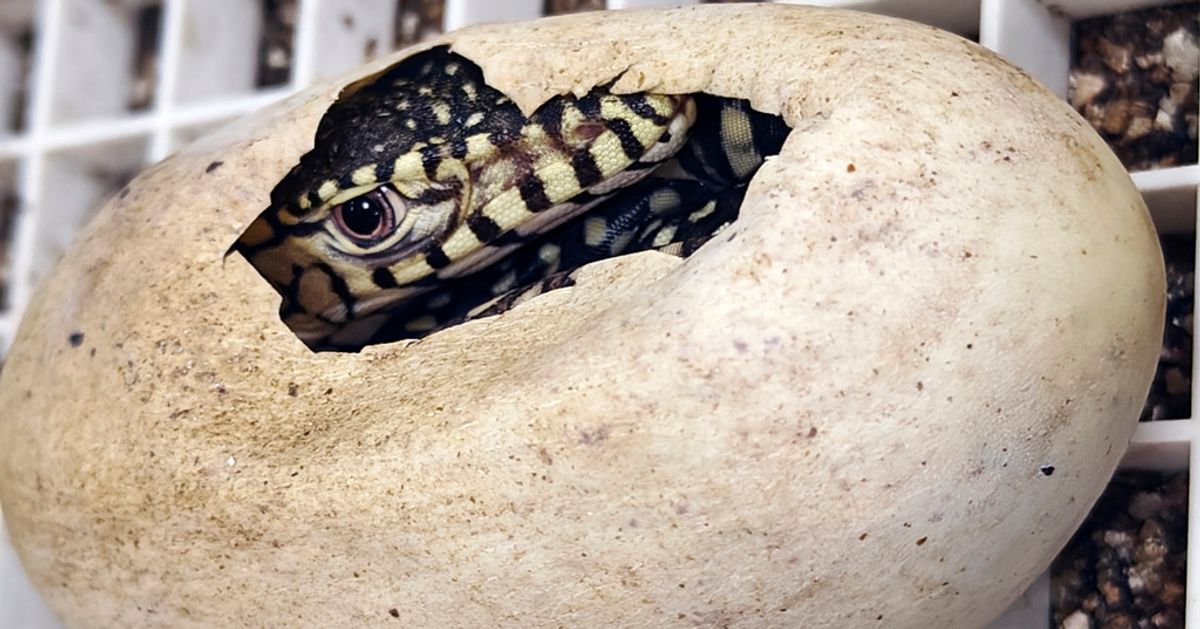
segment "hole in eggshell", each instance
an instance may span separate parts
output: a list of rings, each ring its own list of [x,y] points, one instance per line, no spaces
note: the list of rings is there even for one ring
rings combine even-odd
[[[271,192],[271,205],[234,245],[283,296],[280,317],[313,351],[357,351],[368,345],[420,338],[468,320],[500,314],[542,293],[574,284],[573,273],[591,262],[649,249],[686,258],[737,218],[746,189],[766,157],[777,155],[790,131],[782,118],[750,109],[748,102],[709,95],[611,94],[604,85],[581,97],[566,95],[550,100],[526,118],[507,97],[485,83],[478,65],[440,46],[409,57],[381,73],[348,86],[320,120],[313,148]],[[344,234],[346,221],[330,220],[353,211],[355,234]]]

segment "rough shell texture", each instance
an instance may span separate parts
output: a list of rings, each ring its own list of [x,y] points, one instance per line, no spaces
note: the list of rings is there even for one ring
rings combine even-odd
[[[768,5],[589,15],[467,30],[445,37],[528,110],[552,95],[619,78],[619,88],[748,97],[762,110],[782,113],[796,129],[782,154],[761,169],[736,224],[686,262],[648,253],[593,266],[576,287],[553,292],[501,317],[457,327],[416,344],[374,347],[357,355],[311,354],[278,322],[275,295],[245,262],[224,252],[265,203],[267,192],[306,148],[337,87],[312,91],[237,124],[144,173],[93,221],[30,308],[0,385],[0,498],[22,559],[53,606],[71,626],[481,626],[977,627],[998,613],[1044,568],[1095,499],[1125,448],[1150,380],[1161,330],[1163,270],[1148,212],[1117,160],[1079,117],[1031,79],[974,44],[927,27],[859,14]]]

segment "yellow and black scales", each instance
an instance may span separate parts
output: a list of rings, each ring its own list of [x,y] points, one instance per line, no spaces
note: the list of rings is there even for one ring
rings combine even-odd
[[[504,95],[485,84],[479,66],[443,47],[410,57],[375,79],[349,87],[321,119],[313,147],[271,192],[271,204],[234,245],[282,295],[281,318],[313,350],[355,350],[367,344],[422,336],[460,321],[502,312],[528,296],[571,283],[571,271],[588,262],[650,248],[686,257],[736,217],[747,183],[766,157],[778,153],[789,131],[782,119],[752,110],[746,102],[707,95],[611,94],[604,85],[581,97],[561,96],[550,100],[528,118]]]

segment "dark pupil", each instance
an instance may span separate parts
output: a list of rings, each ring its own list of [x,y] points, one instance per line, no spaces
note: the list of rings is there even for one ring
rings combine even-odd
[[[383,211],[378,202],[370,197],[349,201],[343,212],[343,222],[351,232],[361,235],[372,235],[381,223]]]

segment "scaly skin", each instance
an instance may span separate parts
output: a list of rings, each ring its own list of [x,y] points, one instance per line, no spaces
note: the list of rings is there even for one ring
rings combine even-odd
[[[271,203],[235,245],[282,295],[281,317],[313,350],[356,350],[365,344],[421,336],[461,320],[501,312],[530,295],[570,283],[569,272],[587,262],[650,247],[685,256],[735,217],[744,186],[766,156],[777,153],[788,131],[779,118],[752,111],[745,103],[703,95],[615,94],[600,86],[582,97],[559,96],[526,118],[509,99],[484,83],[479,67],[441,47],[407,59],[369,83],[351,86],[322,118],[313,147],[271,193]],[[657,175],[685,147],[671,180]],[[717,133],[689,134],[698,116]]]

